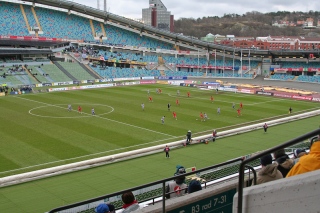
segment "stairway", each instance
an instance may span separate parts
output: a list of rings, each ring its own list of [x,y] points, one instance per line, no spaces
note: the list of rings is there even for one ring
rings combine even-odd
[[[156,70],[154,69],[161,70],[168,70],[175,71],[163,60],[162,56],[159,56],[158,59],[158,65],[157,65],[150,70]]]
[[[64,73],[71,79],[74,81],[77,81],[77,79],[73,76],[64,68],[57,62],[55,61],[53,61],[54,66],[55,65]]]
[[[79,63],[80,66],[90,74],[90,75],[96,79],[101,79],[103,78],[99,75],[87,65],[83,64],[84,63]]]
[[[30,32],[31,30],[28,20],[26,14],[24,10],[24,8],[22,4],[20,4],[20,8],[25,21],[28,31]]]
[[[96,37],[95,32],[94,26],[92,21],[90,18],[89,20],[92,32],[93,37]]]
[[[269,61],[265,60],[264,62],[263,60],[261,71],[261,75],[266,76],[269,74],[271,65],[271,60]]]
[[[24,66],[21,67],[27,72],[28,76],[29,76],[35,80],[39,83],[41,83],[28,69]]]
[[[107,37],[105,29],[103,23],[100,23],[100,24],[103,34],[104,37]]]
[[[31,7],[31,12],[32,10],[33,15],[38,27],[39,27],[39,31],[42,31],[42,28],[38,19],[35,11],[33,7]]]
[[[85,70],[93,77],[96,79],[103,79],[103,77],[102,77],[89,66],[80,62],[79,59],[78,59],[73,55],[69,53],[66,55],[69,57],[66,57],[71,59],[76,63],[77,63]]]
[[[163,56],[159,56],[158,59],[158,64],[160,65],[164,65],[165,63],[162,57]]]

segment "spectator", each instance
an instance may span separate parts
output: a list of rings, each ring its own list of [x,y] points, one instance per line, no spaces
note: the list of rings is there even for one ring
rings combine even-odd
[[[303,156],[299,158],[299,160],[293,167],[287,175],[286,177],[289,177],[309,172],[320,169],[320,136],[317,141],[312,142],[311,145],[309,154]]]
[[[192,135],[191,130],[189,130],[186,135],[187,140],[186,138],[186,143],[188,146],[191,142],[191,139]]]
[[[296,149],[295,151],[294,149],[293,156],[294,165],[299,161],[300,157],[305,156],[303,155],[307,155],[307,152],[303,149]]]
[[[111,209],[108,207],[110,206],[104,203],[99,204],[95,209],[95,212],[98,213],[107,213],[114,212],[114,207],[112,206],[114,205],[110,205],[113,207],[113,209]]]
[[[124,204],[123,205],[123,210],[120,212],[122,213],[139,212],[137,211],[141,208],[140,207],[132,192],[130,191],[129,191],[122,194],[122,200]]]
[[[273,163],[272,162],[272,158],[271,154],[268,154],[260,158],[261,166],[262,166],[261,170],[257,173],[257,185],[279,179],[283,178],[282,174],[281,173],[277,168],[277,164]]]
[[[298,149],[294,150],[294,151],[293,155],[294,153],[294,158],[297,159],[307,154],[307,152],[303,149]]]
[[[294,161],[292,159],[291,160],[287,154],[286,154],[284,149],[279,149],[273,153],[273,155],[277,164],[278,164],[277,169],[282,173],[283,177],[286,177],[287,174],[293,166],[294,165]]]
[[[200,181],[199,181],[195,179],[193,180],[189,183],[188,190],[188,192],[189,194],[194,192],[202,190],[202,187]]]
[[[264,132],[266,133],[268,128],[268,124],[267,126],[266,122],[263,126]]]
[[[167,144],[165,148],[164,147],[164,151],[166,154],[166,158],[170,158],[169,153],[170,149]]]
[[[185,176],[181,176],[183,177],[178,177],[172,181],[167,184],[166,189],[166,198],[180,197],[181,196],[187,193],[187,186],[185,183]],[[178,176],[183,174],[186,173],[185,168],[182,166],[179,165],[178,164],[176,174],[175,172],[174,176]]]
[[[213,142],[216,140],[217,135],[217,131],[214,129],[212,134],[213,140],[212,138]]]

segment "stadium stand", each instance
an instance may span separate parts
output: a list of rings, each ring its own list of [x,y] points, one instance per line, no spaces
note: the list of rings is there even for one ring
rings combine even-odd
[[[94,40],[88,19],[71,14],[69,15],[66,13],[47,9],[43,8],[37,7],[35,9],[39,21],[40,21],[42,28],[44,37],[55,38],[66,38],[76,40],[85,40],[92,41]]]
[[[31,73],[28,74],[22,67],[21,65],[13,65],[9,67],[4,67],[0,73],[1,77],[1,83],[6,83],[11,87],[21,85],[29,85],[39,83],[32,75],[31,77]],[[4,76],[5,74],[5,78]]]
[[[295,76],[286,74],[273,74],[275,75],[271,75],[270,78],[270,79],[277,80],[281,80],[285,81],[289,80],[293,80]]]
[[[93,26],[95,34],[94,37],[100,37],[97,35],[101,34],[104,35],[105,33],[101,27],[100,23],[96,21],[92,21]]]
[[[89,19],[64,12],[39,7],[35,7],[34,10],[42,28],[43,34],[40,36],[51,38],[57,38],[77,40],[83,40],[91,42],[95,42]],[[127,45],[139,47],[169,49],[173,49],[173,45],[167,43],[143,36],[142,37],[136,33],[131,32],[111,25],[104,25],[105,33],[108,39],[103,42],[114,45]],[[20,8],[19,4],[4,2],[0,2],[0,13],[5,15],[0,17],[1,24],[0,35],[4,35],[8,36],[13,35],[26,36],[30,36],[27,26]],[[38,26],[31,10],[31,6],[25,5],[23,7],[30,27]],[[96,33],[103,33],[99,22],[95,21],[92,21]]]
[[[48,74],[52,80],[54,80],[56,82],[61,82],[72,81],[69,77],[64,74],[59,68],[52,64],[48,65],[45,65],[40,68],[44,74],[45,73]]]
[[[35,77],[42,83],[50,83],[55,82],[49,77],[51,76],[47,75],[46,74],[41,68],[41,66],[39,69],[39,66],[29,66],[28,69],[32,69],[31,72],[32,73],[37,75]]]
[[[174,47],[173,46],[164,42],[149,38],[144,36],[142,37],[139,35],[135,33],[118,28],[111,25],[105,25],[105,28],[108,39],[104,42],[106,43],[123,45],[124,44],[137,47],[157,48],[164,49],[171,49]]]
[[[63,62],[58,62],[61,66],[65,68],[68,72],[78,80],[94,80],[94,78],[85,70],[77,63]]]
[[[320,83],[320,75],[310,76],[300,75],[299,77],[298,75],[297,81],[307,82],[312,83]]]
[[[21,85],[24,83],[21,81],[13,75],[7,75],[6,78],[1,77],[0,80],[1,84],[5,84],[4,83],[8,84],[9,87],[18,86],[16,85]]]
[[[9,36],[13,35],[24,36],[28,36],[29,34],[24,18],[21,12],[19,4],[15,4],[7,2],[0,2],[0,15],[1,13],[0,20],[1,25],[0,30],[0,35],[4,35]]]
[[[124,68],[116,67],[109,67],[105,68],[91,67],[91,68],[104,78],[110,79],[117,78],[136,77],[142,77],[157,76],[161,76],[160,71],[158,70],[151,70],[151,71],[143,69]]]
[[[318,63],[314,63],[298,62],[279,62],[279,63],[282,69],[283,68],[320,68],[320,64]]]
[[[193,71],[195,72],[178,71],[172,71],[166,70],[168,71],[164,71],[165,75],[166,76],[170,76],[174,77],[179,76],[179,77],[184,76],[182,77],[190,76],[197,77],[201,77],[205,74],[203,72],[199,72]]]
[[[38,27],[37,23],[32,12],[31,7],[32,6],[24,5],[23,7],[28,21],[29,25],[31,28]]]
[[[125,60],[133,61],[144,62],[148,62],[147,59],[139,54],[131,52],[121,52],[117,51],[113,52],[107,51],[99,51],[98,55],[103,55],[106,60],[108,59]]]

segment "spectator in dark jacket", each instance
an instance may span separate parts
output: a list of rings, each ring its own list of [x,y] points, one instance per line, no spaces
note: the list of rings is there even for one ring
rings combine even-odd
[[[287,154],[286,154],[284,149],[279,149],[273,153],[274,159],[275,157],[275,162],[278,164],[277,169],[282,173],[283,177],[286,177],[287,174],[293,166],[294,165],[294,161],[292,159],[291,160]]]
[[[189,194],[194,192],[202,190],[201,182],[199,180],[193,179],[189,184],[188,188],[188,192]]]

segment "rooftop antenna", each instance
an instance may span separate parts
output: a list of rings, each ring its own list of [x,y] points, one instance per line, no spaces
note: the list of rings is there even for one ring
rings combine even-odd
[[[97,9],[100,10],[100,0],[97,0]]]
[[[107,0],[104,0],[104,12],[107,12]]]

